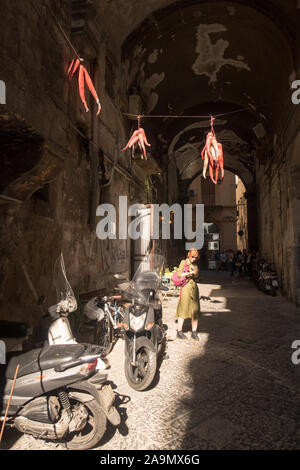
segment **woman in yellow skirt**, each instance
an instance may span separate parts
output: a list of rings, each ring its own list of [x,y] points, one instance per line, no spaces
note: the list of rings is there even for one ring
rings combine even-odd
[[[192,318],[192,331],[191,338],[197,341],[199,341],[197,334],[198,321],[200,317],[200,304],[198,287],[195,280],[198,276],[198,267],[195,263],[199,256],[199,252],[194,249],[189,251],[187,259],[181,261],[179,268],[177,272],[178,277],[187,277],[187,282],[181,289],[181,293],[176,313],[176,317],[178,317],[178,325],[177,338],[182,339],[187,339],[186,335],[184,335],[182,331],[184,320],[188,318]]]

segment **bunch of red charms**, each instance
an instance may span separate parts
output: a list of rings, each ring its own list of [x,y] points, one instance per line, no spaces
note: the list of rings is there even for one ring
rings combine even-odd
[[[127,149],[128,148],[132,148],[137,143],[142,153],[142,160],[143,158],[143,154],[145,158],[147,161],[146,150],[145,145],[150,146],[152,145],[148,143],[145,133],[144,129],[140,127],[140,120],[141,116],[138,116],[138,129],[133,133],[126,146],[121,150],[123,151]]]
[[[81,59],[73,59],[69,67],[68,72],[68,77],[70,82],[75,74],[77,74],[78,80],[79,93],[87,113],[89,109],[86,102],[85,95],[85,83],[86,83],[90,91],[95,99],[98,106],[97,115],[99,115],[101,108],[100,102],[98,96],[91,79],[89,74],[85,67],[81,63]]]
[[[213,120],[216,118],[211,117],[211,131],[207,135],[206,142],[201,154],[203,160],[204,157],[203,173],[203,177],[206,178],[207,167],[209,164],[209,173],[212,180],[214,184],[217,184],[219,168],[221,171],[221,177],[223,181],[224,175],[223,152],[222,145],[219,143],[217,141],[213,126]],[[215,180],[213,173],[215,169]]]

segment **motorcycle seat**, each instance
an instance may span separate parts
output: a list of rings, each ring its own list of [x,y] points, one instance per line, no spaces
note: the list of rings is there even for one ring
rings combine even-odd
[[[8,353],[7,356],[7,364],[5,374],[6,379],[13,379],[18,363],[20,367],[19,368],[18,377],[20,377],[53,368],[59,365],[65,364],[81,356],[85,351],[85,346],[81,344],[71,344],[69,345],[48,345],[45,347],[32,350],[25,353],[18,354]]]

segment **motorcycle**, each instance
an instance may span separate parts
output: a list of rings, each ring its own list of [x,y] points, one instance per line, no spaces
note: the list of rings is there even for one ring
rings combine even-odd
[[[276,272],[274,268],[274,265],[271,265],[266,262],[261,262],[263,263],[259,266],[258,273],[258,286],[260,290],[265,293],[276,297],[279,286],[279,285]]]
[[[7,364],[1,366],[0,372],[2,404],[0,401],[0,420],[3,421],[7,415],[6,425],[14,427],[22,433],[34,435],[34,437],[58,441],[63,439],[69,449],[78,449],[83,450],[91,448],[97,444],[103,436],[106,429],[107,420],[117,427],[120,423],[120,415],[113,405],[115,398],[114,392],[107,382],[107,376],[96,371],[98,360],[102,354],[102,347],[90,344],[78,344],[73,336],[67,315],[77,309],[77,303],[72,289],[66,277],[64,262],[62,255],[56,261],[54,271],[54,281],[58,297],[58,303],[48,309],[53,320],[48,331],[48,339],[42,347],[23,353],[8,353],[7,358]],[[16,370],[18,372],[9,408],[7,406]]]
[[[141,263],[134,276],[131,282],[119,275],[114,275],[120,282],[118,289],[122,294],[123,301],[128,300],[129,302],[123,304],[124,312],[123,314],[124,318],[123,325],[125,340],[125,362],[124,366],[126,379],[128,383],[134,390],[143,391],[150,387],[160,366],[159,362],[163,359],[166,349],[166,332],[167,326],[163,324],[162,317],[162,304],[160,291],[169,289],[162,285],[161,277],[164,261],[163,257],[159,255],[151,255]]]

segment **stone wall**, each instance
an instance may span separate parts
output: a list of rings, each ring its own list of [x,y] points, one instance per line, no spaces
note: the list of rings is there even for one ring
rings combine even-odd
[[[257,164],[257,178],[260,224],[260,250],[262,255],[275,264],[284,294],[295,303],[297,299],[297,293],[300,287],[299,278],[300,259],[299,254],[300,239],[299,208],[299,199],[300,141],[299,134],[300,112],[299,107],[292,109],[292,114],[287,130],[281,136],[281,145],[277,145],[274,149],[273,158],[264,165]]]
[[[248,227],[247,206],[247,202],[244,196],[246,189],[242,181],[238,177],[237,181],[236,200],[237,206],[237,249],[241,251],[248,248]],[[238,234],[240,231],[244,233],[241,235]]]
[[[205,222],[214,223],[217,225],[220,231],[220,250],[223,251],[230,249],[236,250],[237,246],[237,239],[236,216],[237,212],[236,203],[236,191],[235,176],[231,171],[225,171],[223,183],[215,185],[210,181],[209,175],[204,185],[203,174],[198,175],[192,182],[189,187],[189,190],[194,190],[190,197],[189,203],[196,204],[204,204]],[[207,254],[203,254],[204,258],[207,258]],[[210,193],[208,194],[205,192],[209,189]],[[207,249],[205,245],[204,250]]]
[[[72,42],[85,59],[84,63],[94,79],[102,106],[100,117],[93,116],[93,103],[87,90],[86,94],[90,112],[86,113],[80,100],[75,80],[70,89],[66,74],[73,53],[54,18],[69,36],[71,28],[71,2],[64,0],[54,2],[21,2],[17,0],[4,0],[0,6],[0,30],[4,37],[0,44],[0,79],[5,81],[7,88],[7,102],[0,109],[0,154],[4,172],[10,164],[9,180],[5,179],[0,200],[1,221],[0,318],[26,321],[33,325],[40,324],[43,308],[37,304],[44,300],[45,307],[56,301],[52,283],[54,262],[62,249],[70,283],[77,293],[95,290],[106,285],[105,274],[119,272],[128,273],[130,269],[130,241],[99,240],[96,235],[95,209],[100,202],[118,203],[118,195],[128,195],[131,202],[143,202],[145,198],[142,175],[132,166],[127,153],[120,150],[128,140],[128,127],[120,112],[120,101],[109,95],[105,81],[110,79],[110,74],[106,73],[107,57],[114,57],[106,43],[96,15],[87,19],[87,26],[95,35],[93,42],[88,39],[84,29],[80,35],[71,38]],[[104,160],[100,169],[98,149],[103,150]],[[106,186],[98,180],[102,178],[105,169]],[[26,159],[22,173],[19,166],[26,155]],[[116,72],[115,87],[121,79]],[[126,102],[126,95],[119,98]],[[115,58],[117,72],[118,57]]]

